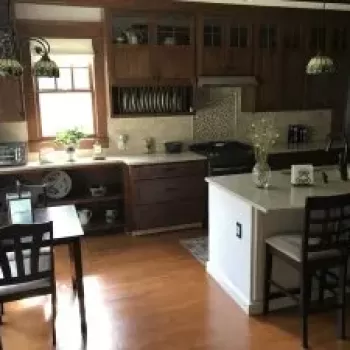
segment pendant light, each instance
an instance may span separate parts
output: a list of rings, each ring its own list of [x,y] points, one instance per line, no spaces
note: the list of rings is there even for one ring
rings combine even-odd
[[[316,56],[312,57],[309,61],[306,68],[306,73],[309,75],[319,75],[329,73],[334,73],[335,71],[335,66],[333,61],[332,58],[320,52],[318,52]],[[324,0],[323,5],[323,22],[324,40],[326,40],[326,1]]]
[[[8,76],[17,77],[23,75],[23,67],[16,57],[16,53],[18,50],[19,45],[16,39],[16,35],[11,13],[11,0],[7,0],[7,23],[0,23],[0,76]],[[50,46],[48,42],[43,38],[34,37],[25,39],[30,42],[35,42],[34,51],[42,57],[33,65],[33,75],[40,77],[59,77],[59,69],[56,63],[49,58]]]

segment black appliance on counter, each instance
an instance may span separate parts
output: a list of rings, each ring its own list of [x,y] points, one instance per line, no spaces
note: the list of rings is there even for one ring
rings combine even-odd
[[[208,163],[208,176],[218,176],[223,175],[247,173],[251,172],[254,165],[254,152],[252,146],[236,141],[211,141],[209,142],[195,143],[189,146],[189,150],[196,153],[207,157]]]

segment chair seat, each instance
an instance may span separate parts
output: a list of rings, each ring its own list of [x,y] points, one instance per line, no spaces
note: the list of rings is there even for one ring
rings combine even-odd
[[[293,260],[297,262],[301,262],[302,234],[287,234],[285,235],[279,235],[273,236],[267,239],[266,243],[275,249],[284,254]],[[334,257],[340,255],[339,251],[332,249],[333,250],[328,250],[320,252],[312,252],[308,254],[308,259],[313,260],[323,259],[328,258]],[[317,239],[315,239],[313,244],[317,244]],[[308,241],[312,244],[312,239]]]
[[[14,294],[28,292],[33,291],[37,289],[46,288],[50,287],[51,283],[50,278],[46,278],[33,281],[15,284],[9,284],[5,286],[0,286],[0,298],[8,296]],[[47,250],[39,255],[39,272],[50,271],[51,267],[51,256]],[[30,275],[30,253],[26,249],[23,253],[24,270],[26,275]],[[10,262],[10,267],[12,276],[17,276],[15,257],[13,251],[8,253],[8,258]],[[0,268],[0,280],[4,277]]]
[[[42,279],[34,281],[23,283],[4,286],[0,286],[0,299],[19,294],[26,293],[30,294],[30,292],[34,292],[40,289],[49,289],[51,285],[51,282],[49,278],[45,278],[47,279]]]

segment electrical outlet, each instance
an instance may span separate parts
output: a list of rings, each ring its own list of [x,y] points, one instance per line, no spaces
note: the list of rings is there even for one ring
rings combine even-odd
[[[240,240],[242,237],[242,224],[238,222],[236,222],[236,235]]]

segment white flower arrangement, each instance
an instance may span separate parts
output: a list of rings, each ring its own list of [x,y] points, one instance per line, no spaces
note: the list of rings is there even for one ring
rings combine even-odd
[[[279,135],[274,125],[273,120],[269,119],[262,118],[259,120],[251,124],[250,135],[251,140],[254,148],[256,162],[261,163],[266,163],[269,151],[276,142],[279,137]]]

